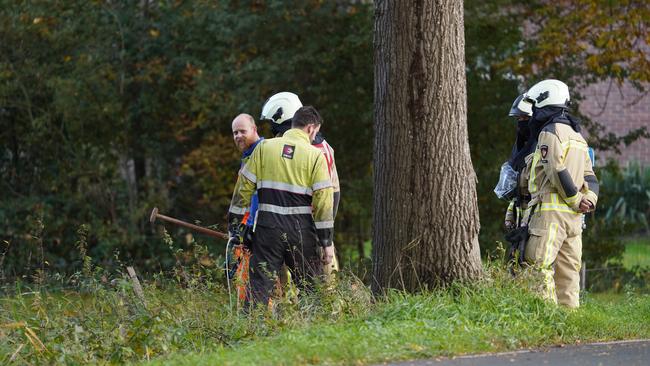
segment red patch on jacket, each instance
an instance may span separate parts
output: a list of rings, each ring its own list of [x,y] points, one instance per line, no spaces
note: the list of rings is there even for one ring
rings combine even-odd
[[[295,146],[288,145],[284,145],[282,153],[282,157],[286,158],[287,159],[293,159],[294,154],[295,150]]]
[[[548,146],[546,145],[542,145],[540,148],[541,157],[544,159],[546,158],[548,151]]]

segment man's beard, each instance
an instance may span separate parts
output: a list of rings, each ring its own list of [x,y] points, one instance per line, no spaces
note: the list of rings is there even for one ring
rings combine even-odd
[[[246,150],[248,146],[247,145],[245,140],[239,140],[241,141],[236,141],[236,144],[239,150],[242,152]]]

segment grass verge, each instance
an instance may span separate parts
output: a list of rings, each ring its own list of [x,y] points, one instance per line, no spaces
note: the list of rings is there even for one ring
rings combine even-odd
[[[301,329],[285,331],[268,338],[258,339],[233,347],[222,347],[212,353],[179,355],[158,360],[154,364],[177,365],[245,365],[259,365],[330,364],[339,365],[379,363],[389,361],[426,358],[473,353],[501,351],[554,344],[612,340],[650,337],[650,296],[620,295],[614,302],[590,296],[578,311],[570,311],[547,304],[526,291],[508,284],[501,283],[494,286],[463,287],[417,295],[394,293],[390,294],[365,315],[335,323],[316,323]]]
[[[500,351],[554,344],[650,337],[650,296],[631,293],[608,297],[588,295],[580,310],[568,311],[543,301],[528,290],[530,279],[525,276],[512,279],[504,269],[490,268],[484,279],[478,283],[413,294],[394,291],[381,298],[373,298],[365,287],[353,276],[342,276],[336,288],[303,297],[296,303],[282,302],[273,316],[260,311],[245,315],[231,310],[226,291],[218,279],[206,275],[205,269],[183,271],[178,282],[154,278],[143,283],[144,300],[133,291],[132,283],[126,275],[99,281],[107,275],[97,271],[87,276],[76,289],[52,291],[49,287],[28,288],[17,286],[11,295],[0,298],[0,364],[30,364],[63,363],[69,364],[142,362],[167,365],[224,364],[228,365],[359,364],[470,353]]]

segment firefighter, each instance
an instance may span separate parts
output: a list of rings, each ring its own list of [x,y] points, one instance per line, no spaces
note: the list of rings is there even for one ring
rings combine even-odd
[[[525,264],[524,252],[526,243],[528,238],[527,221],[524,217],[529,217],[528,204],[531,198],[528,189],[528,179],[532,157],[541,126],[529,122],[532,114],[532,107],[530,103],[523,100],[523,94],[516,98],[509,112],[509,117],[516,117],[517,127],[516,141],[513,146],[511,155],[506,163],[502,166],[500,179],[495,192],[499,197],[510,201],[505,215],[504,226],[506,231],[504,240],[510,244],[507,253],[507,259],[512,275],[516,274],[516,263],[520,266]]]
[[[262,141],[254,151],[249,161],[241,170],[241,198],[240,207],[247,207],[256,189],[259,202],[253,240],[253,252],[250,265],[250,284],[252,299],[255,303],[268,304],[271,293],[283,263],[288,267],[297,285],[304,289],[312,288],[315,280],[323,274],[323,265],[331,263],[334,254],[332,245],[333,229],[333,200],[332,187],[325,158],[321,151],[310,144],[320,129],[322,120],[315,108],[309,106],[298,108],[291,121],[292,128],[281,137]]]
[[[524,99],[532,104],[533,113],[531,122],[542,127],[537,142],[531,165],[528,188],[532,198],[529,204],[532,210],[528,231],[529,239],[525,249],[525,258],[541,275],[540,289],[545,298],[570,308],[577,308],[579,304],[579,273],[581,265],[582,247],[582,214],[594,210],[598,199],[599,183],[593,171],[587,143],[580,133],[579,121],[568,113],[570,99],[569,90],[566,84],[557,80],[548,79],[537,83],[525,93]]]
[[[523,100],[523,94],[516,98],[509,112],[509,117],[515,117],[517,125],[517,134],[508,163],[517,174],[517,183],[515,192],[506,211],[504,223],[506,230],[511,230],[520,226],[522,213],[527,207],[530,197],[527,185],[528,178],[527,177],[532,157],[535,147],[536,138],[531,138],[531,132],[529,124],[530,117],[532,116],[532,108],[531,104]]]
[[[260,120],[269,120],[274,137],[282,136],[285,132],[291,128],[291,118],[297,109],[303,105],[296,94],[289,92],[280,92],[270,97],[263,106]],[[312,145],[320,149],[324,153],[332,183],[333,190],[334,210],[334,219],[336,216],[340,199],[340,185],[334,157],[334,150],[324,138],[320,130],[312,141]],[[324,267],[325,279],[329,282],[334,281],[334,273],[339,271],[339,266],[336,254],[332,262]],[[283,271],[280,277],[283,286],[287,284],[288,279]]]

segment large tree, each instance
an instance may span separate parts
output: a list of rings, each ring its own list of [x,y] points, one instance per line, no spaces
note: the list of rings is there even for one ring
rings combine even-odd
[[[463,11],[463,1],[451,0],[386,1],[376,1],[375,30],[375,119],[374,176],[373,289],[377,291],[390,287],[414,290],[461,280],[475,279],[482,273],[478,240],[479,220],[476,193],[476,176],[472,166],[467,133]]]

